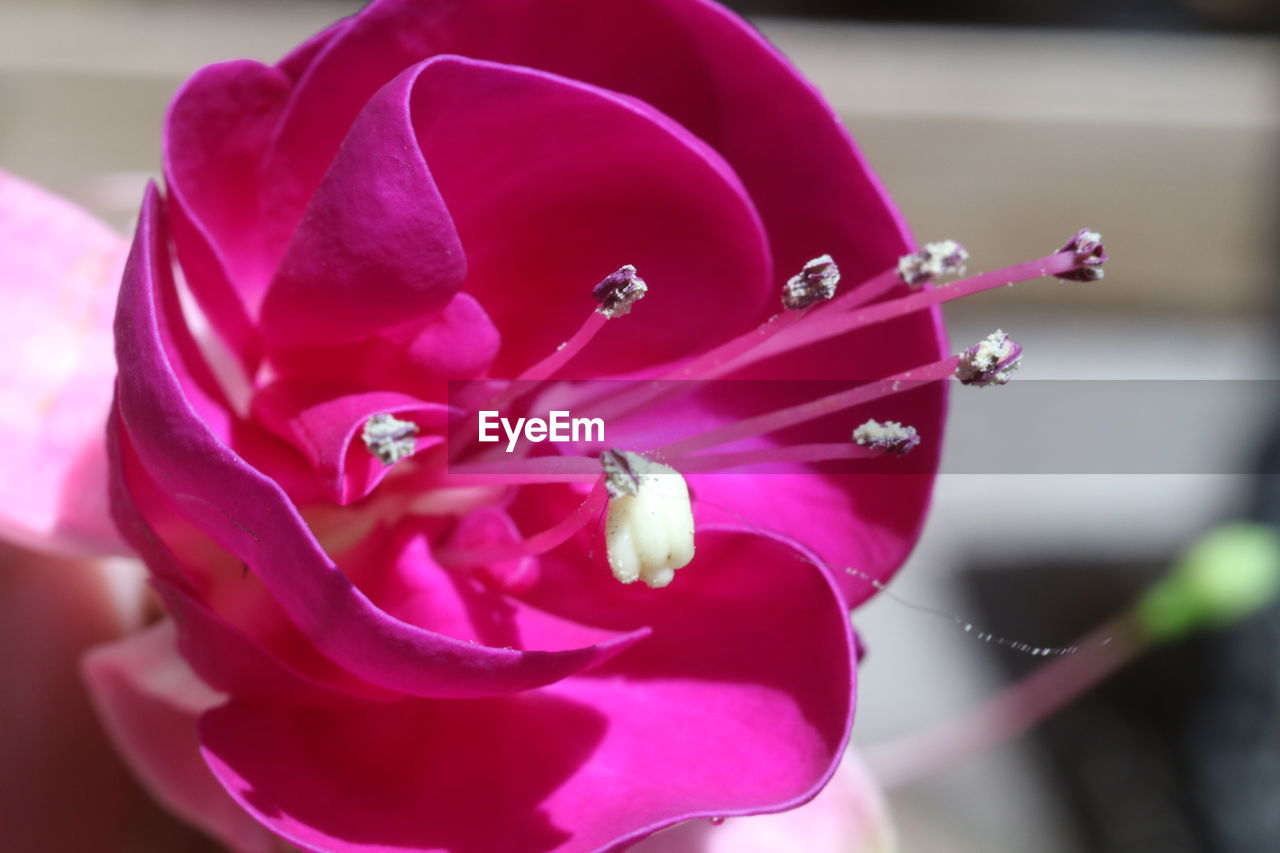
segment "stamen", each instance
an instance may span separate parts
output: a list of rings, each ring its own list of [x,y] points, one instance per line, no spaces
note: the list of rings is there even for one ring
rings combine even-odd
[[[638,409],[680,389],[671,381],[692,379],[709,380],[718,377],[734,367],[735,360],[794,325],[807,316],[812,306],[833,296],[839,279],[838,267],[828,254],[809,261],[799,274],[791,278],[783,288],[782,301],[787,310],[771,317],[755,328],[709,351],[676,369],[641,386],[618,394],[598,404],[594,412],[607,421]]]
[[[790,311],[800,311],[820,302],[831,299],[841,278],[838,267],[830,255],[824,254],[807,262],[801,272],[791,278],[783,288],[782,301],[785,308]]]
[[[646,282],[638,276],[636,268],[631,265],[625,265],[608,276],[593,288],[592,295],[601,304],[597,311],[607,319],[628,314],[633,304],[644,296],[648,290]]]
[[[610,499],[637,495],[639,490],[641,474],[631,463],[631,458],[642,459],[635,454],[622,452],[615,449],[610,449],[601,453],[599,460],[605,475],[605,487]]]
[[[538,457],[486,462],[476,462],[450,466],[444,474],[450,486],[475,485],[525,485],[555,483],[572,483],[593,482],[600,474],[600,460],[591,457],[574,455],[552,455]]]
[[[701,434],[674,442],[659,449],[660,453],[667,458],[674,458],[706,448],[772,432],[832,414],[914,388],[929,382],[947,379],[954,375],[960,356],[953,356],[934,363],[909,370],[814,400],[748,418],[713,429]]]
[[[708,454],[678,457],[677,461],[683,473],[712,472],[764,464],[826,461],[875,458],[883,455],[885,449],[863,446],[853,442],[833,442],[805,444],[751,451],[717,454]]]
[[[362,439],[369,452],[381,461],[384,466],[389,466],[410,455],[414,452],[419,427],[415,423],[398,419],[388,413],[380,413],[372,416],[365,422],[362,433]]]
[[[1094,255],[1086,256],[1090,266],[1083,267],[1073,251],[1063,250],[1052,255],[1021,264],[987,272],[953,283],[920,291],[901,298],[875,304],[865,308],[841,311],[850,293],[833,300],[825,309],[785,336],[780,336],[753,350],[733,364],[728,366],[729,370],[737,370],[756,362],[792,349],[843,335],[853,331],[992,289],[1046,276],[1080,280],[1072,277],[1081,269],[1101,270]]]
[[[916,252],[904,255],[899,259],[897,269],[898,278],[906,285],[916,288],[946,275],[963,275],[965,271],[965,262],[969,257],[967,250],[960,244],[950,239],[926,244]]]
[[[859,446],[876,448],[903,456],[915,449],[921,441],[917,430],[913,427],[904,425],[895,421],[878,422],[874,419],[870,419],[855,429],[852,434],[853,441]]]
[[[582,504],[568,516],[549,528],[512,545],[470,550],[458,550],[446,549],[437,555],[438,562],[445,567],[456,568],[502,562],[520,557],[545,553],[566,542],[599,512],[606,498],[603,479],[598,477],[595,485]]]
[[[549,355],[525,370],[516,378],[515,383],[530,382],[540,382],[550,377],[565,364],[587,346],[608,320],[610,315],[606,315],[597,310],[591,313],[574,335],[560,345]]]
[[[679,471],[635,453],[615,450],[605,451],[601,458],[609,497],[606,524],[606,544],[609,565],[615,578],[626,585],[640,579],[653,588],[665,587],[673,580],[675,572],[692,562],[695,550],[693,514],[687,484]]]
[[[1022,347],[999,328],[977,344],[966,349],[960,354],[955,375],[962,384],[982,387],[1007,384],[1013,372],[1021,363]]]
[[[1071,252],[1077,265],[1075,269],[1055,274],[1060,279],[1085,282],[1100,280],[1104,277],[1103,264],[1109,259],[1101,240],[1101,235],[1085,227],[1078,232],[1062,247],[1061,252]]]
[[[638,276],[636,268],[631,265],[625,265],[597,284],[592,291],[593,298],[601,304],[586,320],[573,336],[558,346],[555,351],[517,376],[516,382],[539,382],[548,378],[587,346],[608,320],[628,314],[633,304],[647,293],[647,284]]]

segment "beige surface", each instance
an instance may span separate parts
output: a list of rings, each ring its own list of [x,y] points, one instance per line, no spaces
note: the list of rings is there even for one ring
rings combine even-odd
[[[1050,249],[1083,224],[1102,230],[1113,254],[1108,285],[1080,288],[1042,286],[1001,297],[1013,304],[1055,303],[1144,310],[1252,312],[1265,304],[1274,276],[1280,110],[1280,66],[1274,41],[1244,38],[1145,37],[800,24],[770,21],[762,26],[822,88],[841,112],[922,239],[953,237],[967,244],[981,267],[1016,261]],[[102,207],[110,200],[98,175],[154,170],[158,155],[158,127],[168,95],[188,72],[206,62],[239,55],[272,60],[304,36],[358,4],[333,0],[253,4],[123,0],[6,0],[0,6],[0,164]]]

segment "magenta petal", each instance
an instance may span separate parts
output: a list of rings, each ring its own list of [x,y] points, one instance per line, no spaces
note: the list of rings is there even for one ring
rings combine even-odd
[[[396,392],[376,391],[344,393],[330,386],[285,381],[265,387],[254,396],[253,411],[275,433],[294,444],[311,462],[335,503],[346,505],[365,497],[389,471],[357,438],[365,422],[374,414],[387,413],[418,425],[417,451],[438,444],[450,410],[443,404],[425,402]]]
[[[777,814],[730,819],[716,825],[708,821],[691,821],[655,835],[630,849],[630,853],[777,853],[795,850],[805,853],[889,853],[897,849],[883,794],[858,755],[852,749],[847,751],[834,778],[814,800],[796,809]]]
[[[283,251],[283,238],[268,224],[274,219],[265,211],[259,189],[261,160],[289,92],[289,79],[278,70],[246,59],[207,66],[196,73],[177,93],[167,116],[165,130],[165,173],[169,191],[175,246],[193,293],[212,324],[250,369],[257,345],[252,319],[262,292]]]
[[[152,582],[177,624],[177,645],[184,657],[204,681],[215,688],[244,699],[290,704],[321,705],[341,704],[353,700],[389,701],[400,698],[400,694],[360,682],[344,673],[326,672],[319,674],[328,680],[321,681],[283,661],[216,614],[176,584],[154,578]]]
[[[842,753],[852,710],[853,671],[846,614],[827,578],[801,552],[762,537],[710,532],[698,544],[706,561],[665,590],[624,589],[610,578],[580,584],[589,598],[596,591],[628,610],[633,603],[656,623],[654,635],[597,672],[518,696],[462,702],[408,700],[390,705],[327,710],[277,707],[235,702],[207,713],[200,722],[206,760],[234,798],[273,830],[309,849],[336,851],[426,850],[582,853],[605,850],[684,819],[774,811],[798,805],[814,795],[831,774]]]
[[[395,617],[466,642],[501,648],[567,648],[589,645],[611,636],[612,631],[565,619],[494,590],[490,583],[478,576],[447,571],[436,562],[430,549],[433,530],[421,523],[406,522],[400,529],[367,539],[364,547],[343,557],[342,565],[352,577],[358,578],[362,590]],[[499,579],[508,582],[507,589],[530,581],[518,572],[529,567],[512,560],[515,565],[486,567],[490,577],[510,568],[515,575]],[[490,536],[469,541],[497,544],[509,541]],[[467,517],[500,513],[497,509],[485,508]],[[451,540],[451,547],[468,542],[466,533]]]
[[[314,184],[364,102],[381,86],[410,64],[435,55],[456,54],[541,69],[637,97],[670,116],[721,153],[744,182],[765,220],[779,270],[792,270],[821,253],[831,252],[855,282],[884,268],[911,245],[907,229],[829,107],[809,83],[750,26],[715,3],[697,0],[469,0],[465,3],[426,4],[413,0],[377,0],[358,15],[316,56],[292,95],[278,136],[276,166],[302,184]]]
[[[260,318],[265,339],[273,349],[359,340],[383,329],[417,321],[445,307],[466,274],[466,263],[454,224],[416,143],[409,108],[410,92],[418,75],[415,70],[404,74],[378,92],[363,109],[305,211],[265,297]]]
[[[593,376],[649,365],[705,348],[710,342],[745,328],[774,297],[767,242],[750,200],[729,166],[701,141],[645,104],[580,82],[529,69],[442,55],[423,64],[411,102],[419,143],[466,247],[469,273],[465,289],[481,303],[505,336],[495,371],[513,374],[548,354],[573,333],[596,306],[589,294],[598,281],[627,263],[636,266],[651,287],[642,305],[598,337],[577,361],[578,372]]]
[[[444,310],[415,331],[412,338],[405,346],[407,368],[420,376],[433,377],[439,381],[472,379],[480,376],[487,371],[497,354],[501,342],[498,330],[480,304],[468,294],[458,293]]]
[[[103,439],[114,371],[111,353],[110,316],[126,246],[117,234],[68,202],[0,171],[0,289],[5,307],[0,316],[0,425],[0,536],[39,550],[59,550],[77,553],[120,553],[126,550],[111,524],[107,509],[106,451]]]
[[[120,367],[117,404],[126,433],[148,473],[169,493],[186,516],[236,558],[245,562],[262,580],[286,614],[329,657],[354,674],[377,685],[417,695],[459,697],[499,694],[550,683],[605,661],[644,635],[639,631],[585,648],[526,652],[475,646],[405,624],[375,607],[328,558],[280,487],[240,459],[196,416],[174,374],[161,342],[155,303],[157,270],[169,260],[156,226],[161,204],[155,187],[148,189],[132,254],[127,265],[116,318],[117,361]]]
[[[235,851],[268,853],[276,847],[274,838],[230,799],[201,759],[196,736],[196,717],[224,698],[203,684],[178,655],[172,625],[166,621],[126,639],[95,648],[84,660],[84,673],[97,709],[115,744],[129,762],[136,776],[166,808],[212,835]]]

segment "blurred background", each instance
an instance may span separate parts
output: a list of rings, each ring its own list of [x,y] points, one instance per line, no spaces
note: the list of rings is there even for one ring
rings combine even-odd
[[[1084,225],[1102,231],[1112,259],[1100,284],[1042,283],[984,295],[947,309],[953,339],[968,345],[998,326],[1015,333],[1027,352],[1018,383],[1034,380],[1178,381],[1183,403],[1128,439],[1178,460],[1163,472],[1137,474],[1112,465],[1117,447],[1086,473],[982,472],[965,451],[995,435],[1015,459],[1055,454],[1033,430],[1004,429],[982,414],[982,397],[956,394],[945,470],[924,540],[893,588],[907,602],[954,612],[990,631],[1037,645],[1064,646],[1123,606],[1179,549],[1218,521],[1243,514],[1277,521],[1274,428],[1280,199],[1280,72],[1276,3],[1266,0],[1141,0],[1035,3],[993,0],[934,2],[744,0],[738,4],[831,99],[922,240],[955,238],[969,247],[972,268],[990,268],[1044,254]],[[1177,644],[1127,670],[1049,724],[947,772],[890,792],[904,853],[1071,853],[1149,850],[1227,853],[1280,850],[1280,615],[1273,609],[1225,633]],[[269,4],[180,0],[4,0],[0,5],[0,166],[64,193],[126,229],[143,182],[157,166],[160,118],[176,85],[206,62],[241,56],[270,60],[359,3],[336,0],[278,0]],[[882,597],[854,618],[867,646],[854,741],[868,749],[952,717],[1007,685],[1036,662],[968,636],[949,621]],[[1082,405],[1074,417],[1102,422],[1113,415],[1104,404]]]

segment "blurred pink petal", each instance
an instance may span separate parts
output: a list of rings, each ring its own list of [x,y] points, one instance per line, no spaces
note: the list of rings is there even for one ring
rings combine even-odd
[[[828,786],[809,803],[791,811],[769,815],[727,819],[721,823],[690,821],[653,836],[632,848],[628,853],[785,853],[790,850],[808,853],[893,853],[897,848],[884,797],[858,755],[850,749]]]
[[[265,853],[274,847],[273,836],[236,806],[199,756],[195,719],[207,709],[221,702],[223,697],[202,683],[178,653],[172,624],[165,621],[120,641],[94,649],[85,659],[84,672],[99,713],[112,738],[136,774],[157,799],[176,814],[215,836],[234,850],[249,853]]]
[[[128,243],[93,217],[48,192],[0,171],[0,289],[4,304],[0,322],[0,438],[0,537],[42,550],[87,554],[122,553],[126,550],[108,518],[104,432],[115,370],[112,354],[111,314]]]

